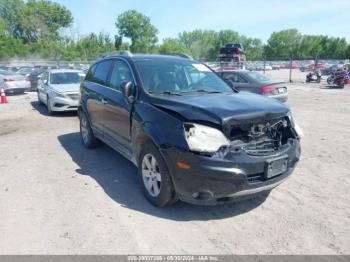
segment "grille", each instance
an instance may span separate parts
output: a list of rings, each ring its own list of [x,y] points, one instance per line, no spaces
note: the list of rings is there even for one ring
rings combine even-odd
[[[267,140],[259,141],[253,141],[243,146],[243,148],[247,154],[255,156],[264,156],[273,154],[275,151],[275,143],[277,142],[271,139]]]
[[[253,183],[262,182],[264,179],[264,173],[259,173],[257,174],[253,174],[247,175],[247,178],[248,182]]]

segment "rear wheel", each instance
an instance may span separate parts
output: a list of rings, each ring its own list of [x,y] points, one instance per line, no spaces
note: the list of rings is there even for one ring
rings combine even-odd
[[[175,203],[177,199],[171,178],[171,177],[165,162],[155,146],[151,142],[147,142],[144,146],[141,152],[138,165],[139,169],[139,174],[143,190],[146,198],[154,205],[158,207],[163,207]]]
[[[90,149],[95,147],[99,145],[100,141],[94,136],[92,129],[85,113],[84,112],[80,112],[79,114],[80,124],[80,132],[81,140],[83,144],[85,147]]]
[[[331,76],[327,78],[327,83],[330,85],[334,83],[334,78]]]

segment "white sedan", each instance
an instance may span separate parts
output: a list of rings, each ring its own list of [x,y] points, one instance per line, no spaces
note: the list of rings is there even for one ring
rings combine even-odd
[[[29,90],[31,86],[30,81],[26,77],[21,75],[14,72],[4,70],[0,70],[0,88],[3,88],[6,94],[18,94],[23,93],[28,90]]]

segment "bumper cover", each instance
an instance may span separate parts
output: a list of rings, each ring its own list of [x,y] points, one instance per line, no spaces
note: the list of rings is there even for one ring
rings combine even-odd
[[[225,157],[216,157],[204,156],[189,152],[184,152],[173,148],[161,149],[162,154],[166,161],[173,180],[175,189],[181,200],[192,203],[197,204],[215,205],[215,204],[249,198],[257,194],[271,190],[286,180],[293,171],[300,157],[300,145],[298,139],[293,139],[285,146],[275,154],[270,156],[253,156],[249,155],[244,151],[228,153]],[[274,177],[267,179],[265,173],[266,163],[270,160],[279,159],[277,158],[284,157],[288,158],[288,166],[285,172]],[[192,167],[186,170],[179,168],[176,163],[179,161],[187,164]]]
[[[74,100],[67,98],[56,97],[52,97],[51,99],[50,97],[51,107],[52,111],[60,112],[65,111],[77,111],[79,103],[79,100]]]

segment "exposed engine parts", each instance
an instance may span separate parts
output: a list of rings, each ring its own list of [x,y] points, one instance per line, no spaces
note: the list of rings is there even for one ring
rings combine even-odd
[[[234,126],[231,128],[230,135],[231,145],[218,151],[214,156],[219,157],[224,157],[227,153],[241,152],[242,149],[248,154],[258,156],[272,155],[282,147],[287,144],[290,139],[296,138],[295,133],[293,132],[290,120],[286,117],[283,118],[269,121],[264,123],[254,124],[247,124],[239,126]]]

